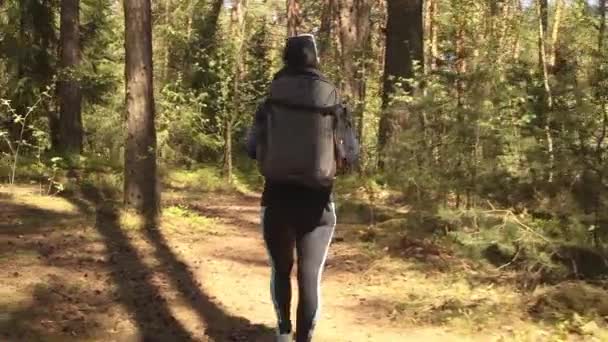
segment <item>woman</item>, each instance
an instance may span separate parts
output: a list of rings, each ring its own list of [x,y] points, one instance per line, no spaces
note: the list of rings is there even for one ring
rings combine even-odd
[[[288,38],[284,53],[284,68],[277,73],[270,88],[269,96],[256,112],[254,124],[248,138],[247,146],[250,157],[258,160],[266,180],[262,197],[261,223],[271,265],[271,293],[278,322],[278,342],[292,341],[293,327],[290,315],[291,293],[290,277],[294,262],[294,247],[297,255],[298,269],[297,277],[299,292],[295,337],[297,342],[307,342],[312,340],[313,332],[319,316],[321,304],[321,277],[336,224],[335,206],[331,196],[336,167],[336,160],[352,160],[352,157],[342,155],[345,149],[340,143],[346,139],[335,137],[338,127],[346,127],[350,134],[351,151],[356,151],[356,142],[344,108],[340,103],[336,88],[320,74],[315,39],[311,34]],[[307,163],[313,165],[315,174],[303,176],[304,172],[296,168]],[[330,123],[334,133],[330,132],[328,141],[327,129],[323,130],[323,125]],[[314,116],[316,121],[305,121]],[[332,157],[329,164],[327,157],[330,153]],[[300,161],[306,158],[317,158],[307,161]],[[273,149],[282,151],[270,153]],[[270,133],[272,129],[281,131]]]

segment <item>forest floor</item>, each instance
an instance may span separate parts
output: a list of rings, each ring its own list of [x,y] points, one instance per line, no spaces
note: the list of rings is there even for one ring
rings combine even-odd
[[[164,212],[159,229],[143,229],[134,217],[117,211],[104,192],[91,188],[63,197],[40,196],[34,186],[0,187],[0,341],[272,341],[274,317],[269,291],[269,267],[259,228],[258,200],[256,196],[223,191],[207,192],[176,188],[163,193]],[[479,281],[481,271],[472,269],[463,262],[423,244],[406,245],[399,255],[375,248],[360,239],[361,226],[340,224],[328,260],[323,283],[323,314],[316,333],[316,341],[606,341],[605,331],[592,320],[579,322],[574,333],[571,325],[545,320],[532,313],[543,307],[541,298],[557,288],[541,288],[532,293],[523,293],[511,285],[497,281]],[[580,286],[571,282],[561,287]]]

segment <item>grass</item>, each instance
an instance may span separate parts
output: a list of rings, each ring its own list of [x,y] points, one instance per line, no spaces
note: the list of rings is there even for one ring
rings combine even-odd
[[[226,182],[222,180],[221,174],[217,169],[206,167],[201,167],[194,170],[182,170],[178,169],[174,170],[168,170],[164,178],[164,182],[170,187],[181,190],[188,189],[204,189],[208,191],[221,191],[230,189]]]
[[[218,223],[217,219],[203,216],[184,206],[176,205],[168,207],[163,210],[163,227],[178,231],[187,230],[190,232],[196,232],[218,234],[214,228]]]
[[[509,341],[570,341],[573,335],[592,341],[608,341],[608,319],[605,296],[608,285],[605,276],[596,287],[577,280],[571,288],[561,285],[573,275],[571,263],[577,264],[578,276],[586,276],[586,264],[596,270],[602,267],[601,259],[593,249],[576,247],[571,253],[572,245],[584,245],[584,239],[569,233],[561,236],[558,222],[521,215],[513,219],[505,219],[504,212],[487,213],[482,210],[463,210],[443,209],[436,213],[395,210],[386,199],[375,204],[377,224],[370,226],[369,203],[364,196],[357,196],[353,187],[350,195],[339,207],[339,217],[347,222],[340,230],[346,241],[354,241],[362,252],[372,259],[371,265],[406,263],[408,271],[383,271],[395,275],[406,272],[414,280],[398,286],[401,290],[384,307],[393,320],[404,320],[416,325],[444,325],[463,332],[473,329],[499,330],[505,323],[505,317],[512,317],[513,325],[520,325],[520,331],[508,331]],[[530,281],[536,270],[541,270],[541,279]],[[566,241],[565,236],[576,237],[571,241]],[[565,260],[559,260],[558,254],[564,256]],[[537,335],[540,326],[541,338]]]

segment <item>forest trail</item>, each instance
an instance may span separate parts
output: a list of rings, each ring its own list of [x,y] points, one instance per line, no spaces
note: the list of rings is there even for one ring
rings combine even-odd
[[[94,214],[90,209],[97,194],[86,200],[52,198],[36,195],[34,189],[21,188],[12,190],[0,189],[1,232],[0,251],[0,339],[6,341],[146,341],[272,341],[275,320],[269,293],[269,268],[258,225],[259,219],[258,198],[233,194],[168,192],[164,195],[165,213],[159,230],[138,229],[129,216],[119,215],[103,204]],[[525,331],[534,326],[522,320],[521,315],[512,313],[505,317],[494,317],[488,308],[518,306],[518,296],[503,289],[465,288],[462,282],[422,269],[415,262],[404,260],[372,259],[342,236],[347,227],[338,226],[337,235],[330,252],[324,277],[322,319],[317,327],[316,341],[513,341],[517,330]],[[445,309],[454,299],[485,304],[465,305],[473,309],[452,315],[466,317],[467,325],[430,323],[450,310]]]

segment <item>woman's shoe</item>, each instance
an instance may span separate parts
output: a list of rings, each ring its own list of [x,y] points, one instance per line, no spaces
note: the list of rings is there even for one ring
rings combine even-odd
[[[277,342],[293,342],[292,334],[290,333],[286,334],[283,334],[277,335]]]

